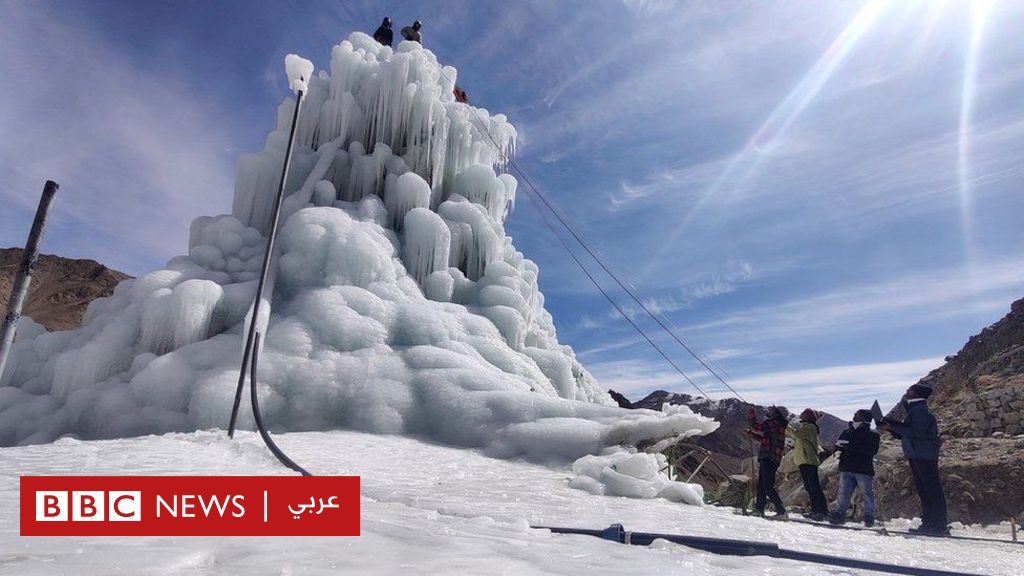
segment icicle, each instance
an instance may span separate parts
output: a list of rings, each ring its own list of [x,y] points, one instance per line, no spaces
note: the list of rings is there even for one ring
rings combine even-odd
[[[451,241],[449,229],[440,216],[424,207],[417,207],[410,210],[404,217],[402,258],[407,270],[422,286],[428,276],[436,271],[447,271]]]
[[[470,201],[481,205],[486,209],[491,218],[503,222],[514,199],[516,181],[512,176],[505,174],[502,178],[498,178],[490,166],[475,164],[468,168],[456,178],[453,190]]]
[[[413,172],[408,172],[393,179],[394,184],[386,189],[384,201],[388,212],[390,227],[397,232],[401,232],[406,215],[411,210],[418,207],[425,208],[429,206],[430,194],[430,187],[420,176]]]
[[[460,202],[450,200],[443,203],[439,208],[439,214],[447,220],[453,222],[460,222],[469,225],[473,237],[467,242],[464,238],[460,238],[459,243],[465,243],[457,248],[466,250],[466,267],[463,271],[469,280],[477,280],[483,275],[487,265],[491,262],[498,259],[503,239],[499,226],[495,229],[495,223],[489,218],[483,207],[465,201]]]
[[[345,188],[345,193],[342,199],[348,201],[357,201],[371,194],[382,195],[385,176],[385,166],[391,155],[390,147],[382,144],[377,146],[372,154],[364,154],[362,144],[355,142],[350,145],[349,151],[352,164],[348,184]]]
[[[332,206],[337,198],[337,192],[333,184],[327,180],[318,181],[314,187],[313,198],[313,203],[317,206]]]

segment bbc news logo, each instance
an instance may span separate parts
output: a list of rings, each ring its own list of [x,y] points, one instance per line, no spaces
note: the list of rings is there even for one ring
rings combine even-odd
[[[140,506],[142,493],[138,491],[70,491],[36,491],[35,496],[35,521],[40,522],[62,522],[70,520],[76,522],[87,522],[122,521],[137,522],[141,521]]]
[[[93,477],[71,476],[22,476],[20,486],[20,533],[24,536],[176,536],[199,535],[294,536],[358,536],[360,532],[359,477],[338,476],[316,477],[214,476],[109,476]]]

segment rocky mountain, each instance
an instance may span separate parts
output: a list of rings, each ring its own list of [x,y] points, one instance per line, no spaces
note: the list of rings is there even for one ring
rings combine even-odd
[[[52,255],[40,255],[22,313],[51,331],[72,329],[79,326],[88,304],[96,298],[109,296],[118,283],[131,277],[126,274],[106,267],[93,260],[64,258]],[[18,248],[0,249],[0,306],[5,311],[22,257],[22,250]]]
[[[931,386],[936,390],[929,402],[938,417],[943,432],[953,437],[970,437],[1013,436],[1024,432],[1024,298],[1012,303],[1010,312],[1002,319],[973,336],[957,354],[946,358],[946,363],[923,378],[919,383]]]
[[[766,418],[768,407],[747,403],[735,398],[727,398],[715,400],[659,390],[635,402],[631,402],[618,392],[610,389],[609,393],[622,407],[661,410],[662,404],[685,405],[695,412],[713,418],[721,424],[718,430],[708,435],[694,439],[695,444],[710,451],[715,462],[723,468],[722,472],[729,474],[749,473],[750,460],[752,455],[752,441],[746,433],[748,426],[748,412],[751,407],[755,408],[759,418]],[[826,412],[819,421],[820,439],[823,447],[831,447],[846,426],[846,422]],[[709,470],[707,475],[695,478],[708,488],[716,487],[724,474]],[[690,471],[699,463],[698,459],[685,463]]]

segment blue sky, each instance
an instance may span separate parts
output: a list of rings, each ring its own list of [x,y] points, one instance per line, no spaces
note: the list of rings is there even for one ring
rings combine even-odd
[[[726,371],[733,386],[750,400],[827,408],[844,416],[878,396],[886,403],[961,347],[968,336],[1001,317],[1024,290],[1024,44],[1019,41],[1024,4],[1005,1],[767,2],[582,1],[578,2],[247,2],[239,1],[57,2],[0,0],[5,14],[0,41],[0,246],[23,244],[43,180],[53,178],[63,184],[43,251],[93,259],[137,275],[185,251],[188,223],[195,216],[229,212],[236,156],[260,149],[286,91],[282,56],[295,51],[326,67],[331,46],[355,30],[372,31],[384,14],[403,24],[421,18],[427,47],[454,66],[473,103],[508,115],[521,134],[518,162],[605,259],[678,327],[684,339]],[[603,383],[636,399],[655,388],[693,392],[613,311],[577,269],[523,198],[508,225],[519,249],[540,264],[542,287],[562,338]],[[645,318],[635,317],[713,397],[728,396]]]

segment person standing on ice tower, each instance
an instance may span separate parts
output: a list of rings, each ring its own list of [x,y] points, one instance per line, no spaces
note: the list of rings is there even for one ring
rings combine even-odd
[[[922,513],[922,525],[910,532],[932,535],[948,535],[946,502],[941,484],[938,468],[938,460],[941,443],[936,418],[927,407],[927,400],[933,391],[932,387],[916,384],[908,389],[901,403],[905,407],[906,416],[903,422],[888,418],[883,419],[882,428],[891,432],[896,438],[901,440],[904,455],[908,460],[916,489],[921,503]]]
[[[810,518],[818,521],[825,520],[829,513],[827,501],[821,487],[818,472],[820,461],[818,454],[819,448],[819,428],[816,422],[819,418],[819,413],[808,407],[800,415],[800,421],[798,425],[786,428],[786,435],[794,439],[794,461],[800,471],[803,484],[810,498],[811,508]]]
[[[401,29],[402,36],[405,40],[418,42],[423,45],[421,29],[421,22],[417,19],[411,26],[407,26]]]
[[[772,406],[769,410],[768,417],[762,422],[758,422],[755,409],[751,408],[747,415],[750,425],[748,432],[752,437],[759,439],[760,443],[758,458],[759,465],[755,511],[758,515],[763,516],[767,501],[770,499],[776,511],[776,516],[785,516],[786,512],[783,502],[775,487],[776,474],[784,452],[786,431],[788,424],[788,412],[782,407]]]
[[[385,46],[392,46],[393,39],[392,22],[389,17],[385,17],[382,22],[382,23],[374,33],[373,38],[379,43]]]
[[[830,524],[839,525],[845,523],[847,511],[854,491],[859,487],[864,504],[863,519],[865,526],[870,527],[874,525],[876,513],[874,486],[874,472],[873,460],[879,449],[880,439],[879,434],[871,430],[872,410],[857,410],[847,429],[843,431],[836,443],[836,447],[839,452],[839,470],[840,474],[838,496],[836,508],[829,517]]]

